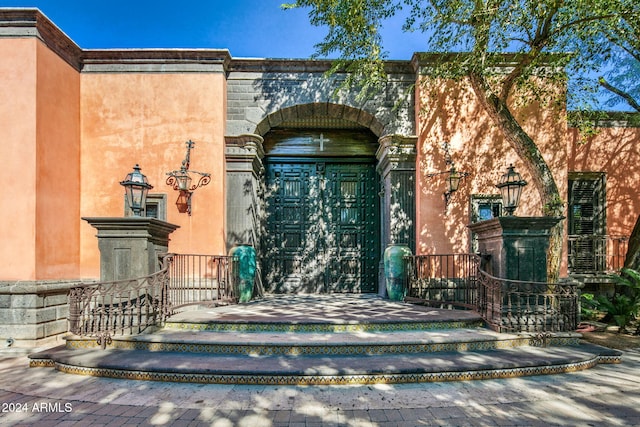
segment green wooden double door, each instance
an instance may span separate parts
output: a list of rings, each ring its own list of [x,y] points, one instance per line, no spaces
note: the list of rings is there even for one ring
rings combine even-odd
[[[262,245],[263,257],[262,261],[263,283],[267,292],[276,293],[334,293],[343,292],[368,293],[377,291],[378,271],[380,248],[378,179],[373,159],[354,159],[350,161],[329,158],[321,159],[275,159],[266,160],[266,228]]]

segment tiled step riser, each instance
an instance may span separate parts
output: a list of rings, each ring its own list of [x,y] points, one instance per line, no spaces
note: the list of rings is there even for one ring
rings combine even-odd
[[[616,361],[611,358],[594,357],[593,359],[556,365],[487,370],[476,370],[456,372],[425,372],[403,373],[360,374],[350,375],[281,375],[247,374],[183,373],[138,371],[115,369],[92,368],[73,366],[60,363],[55,364],[56,369],[65,373],[122,379],[173,382],[216,384],[251,385],[346,385],[389,384],[459,381],[499,379],[574,372],[591,368],[600,363],[620,363],[619,357]]]
[[[221,332],[244,333],[348,333],[361,332],[365,333],[415,331],[429,331],[447,329],[481,328],[485,326],[484,321],[474,320],[472,321],[433,322],[374,323],[360,323],[356,324],[342,323],[333,324],[329,323],[314,324],[302,323],[240,323],[234,322],[226,323],[222,322],[204,323],[166,322],[163,329],[171,330],[192,331]]]
[[[463,342],[426,343],[378,344],[374,343],[353,345],[345,344],[320,345],[286,344],[273,345],[269,344],[257,344],[251,345],[228,343],[150,342],[137,340],[133,341],[114,339],[108,348],[123,350],[162,351],[192,353],[204,353],[216,355],[267,356],[335,356],[346,355],[351,356],[364,355],[362,356],[393,354],[412,354],[425,353],[475,351],[512,348],[524,346],[539,346],[538,342],[529,338],[517,338],[513,339]],[[552,337],[547,340],[545,346],[555,346],[578,345],[578,337]],[[84,340],[67,340],[67,349],[75,349],[98,348],[97,341]]]

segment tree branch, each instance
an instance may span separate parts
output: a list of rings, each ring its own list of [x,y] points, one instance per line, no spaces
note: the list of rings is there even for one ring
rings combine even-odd
[[[609,14],[594,16],[586,17],[572,21],[571,21],[566,24],[559,27],[549,35],[552,36],[556,34],[559,34],[575,26],[592,22],[597,21],[603,21],[614,18],[623,17],[628,14],[619,14]]]
[[[637,61],[640,62],[640,49],[639,49],[634,46],[630,46],[626,45],[623,41],[608,35],[607,37],[611,43],[616,45],[628,54]]]
[[[611,92],[619,96],[625,100],[629,105],[637,111],[640,112],[640,104],[628,93],[609,84],[603,77],[598,78],[598,82],[602,87]]]
[[[502,82],[502,89],[499,96],[502,101],[506,102],[510,92],[517,79],[521,76],[524,69],[533,62],[533,61],[542,51],[547,44],[550,38],[554,18],[558,11],[562,1],[560,0],[553,5],[547,12],[546,15],[535,31],[536,34],[534,38],[529,44],[530,50],[506,77]]]
[[[492,92],[489,84],[481,74],[471,72],[468,76],[471,86],[479,101],[491,119],[502,132],[508,142],[518,155],[531,175],[532,182],[542,199],[544,215],[548,216],[559,217],[563,216],[563,206],[558,188],[556,184],[552,173],[549,167],[536,144],[512,115],[506,102],[502,101]],[[563,224],[561,220],[551,231],[549,247],[547,253],[547,264],[548,280],[552,283],[558,280],[562,249]]]

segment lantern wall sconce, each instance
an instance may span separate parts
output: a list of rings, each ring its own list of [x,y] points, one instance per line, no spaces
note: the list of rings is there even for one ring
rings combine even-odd
[[[147,195],[149,190],[153,188],[153,186],[149,184],[146,176],[142,174],[140,166],[137,163],[133,168],[133,172],[130,172],[120,184],[125,187],[125,193],[128,205],[135,216],[141,216],[141,214],[145,209]]]
[[[513,216],[516,209],[518,207],[523,187],[527,185],[527,181],[523,180],[519,173],[515,172],[513,164],[509,165],[507,173],[503,174],[499,182],[496,187],[500,189],[502,198],[503,208],[507,216]]]
[[[447,189],[444,193],[445,205],[445,211],[446,211],[451,198],[452,194],[458,190],[460,181],[470,174],[467,172],[462,172],[457,170],[449,152],[450,145],[447,143],[443,143],[443,148],[445,152],[445,161],[450,170],[440,172],[430,173],[426,175],[428,178],[432,178],[436,176],[447,174],[446,180],[447,182]]]
[[[180,213],[188,213],[189,217],[191,214],[191,200],[193,192],[198,188],[206,185],[211,181],[211,177],[209,173],[198,172],[189,170],[190,162],[190,152],[195,143],[190,140],[185,143],[187,147],[186,155],[179,170],[172,171],[167,173],[168,177],[165,184],[172,186],[174,190],[178,191],[179,193],[176,205]],[[195,184],[191,174],[196,174],[200,176],[198,180]]]

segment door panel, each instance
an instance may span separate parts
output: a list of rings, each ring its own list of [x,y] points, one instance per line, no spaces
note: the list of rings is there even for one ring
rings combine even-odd
[[[263,244],[263,282],[267,292],[280,293],[373,292],[377,291],[377,274],[380,248],[379,237],[379,214],[378,183],[373,161],[359,163],[342,163],[326,159],[316,159],[308,162],[266,161],[267,213],[265,238]]]

